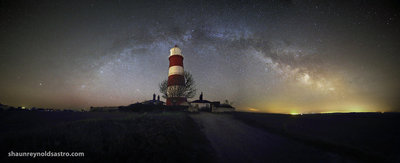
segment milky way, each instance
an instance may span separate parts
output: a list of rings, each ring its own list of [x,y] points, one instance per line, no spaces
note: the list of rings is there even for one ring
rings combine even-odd
[[[153,93],[158,93],[158,83],[167,78],[169,49],[176,44],[181,48],[184,56],[185,70],[191,72],[196,82],[198,92],[204,92],[204,98],[211,101],[230,100],[237,109],[247,111],[290,113],[331,112],[340,111],[399,111],[399,87],[400,79],[399,64],[400,40],[399,3],[388,1],[371,2],[355,1],[341,3],[330,1],[259,1],[220,1],[216,2],[194,1],[135,1],[123,1],[107,2],[99,1],[73,2],[67,1],[1,2],[1,35],[0,58],[1,62],[0,103],[17,106],[65,108],[87,108],[91,106],[120,106],[142,101],[151,98]]]

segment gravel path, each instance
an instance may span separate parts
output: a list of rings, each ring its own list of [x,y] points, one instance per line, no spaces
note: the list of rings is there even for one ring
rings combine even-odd
[[[231,115],[227,114],[200,113],[190,115],[202,128],[203,131],[211,143],[217,154],[219,162],[289,162],[352,162],[335,154],[322,151],[287,138],[282,137],[248,125],[234,119]]]

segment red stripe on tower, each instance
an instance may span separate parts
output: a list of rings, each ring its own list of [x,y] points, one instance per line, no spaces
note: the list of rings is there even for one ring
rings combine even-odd
[[[175,47],[171,48],[170,52],[169,61],[169,67],[168,82],[167,95],[167,99],[166,104],[169,105],[180,105],[185,102],[188,100],[181,94],[179,90],[183,89],[185,86],[184,72],[183,63],[183,57],[181,53],[181,48],[180,50],[176,44]]]
[[[171,75],[169,76],[168,77],[168,86],[177,85],[184,85],[185,83],[185,81],[184,76],[180,75]]]
[[[170,62],[169,67],[176,66],[182,66],[183,68],[183,56],[179,55],[172,55],[174,56],[170,56],[169,59]]]

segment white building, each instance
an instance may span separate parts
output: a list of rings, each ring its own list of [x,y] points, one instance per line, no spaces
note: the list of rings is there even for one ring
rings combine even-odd
[[[218,101],[211,102],[207,100],[203,100],[203,93],[201,93],[199,97],[199,100],[197,100],[190,102],[190,104],[189,111],[194,112],[198,111],[217,112],[230,112],[235,111],[235,108],[228,104],[220,104],[220,102]]]

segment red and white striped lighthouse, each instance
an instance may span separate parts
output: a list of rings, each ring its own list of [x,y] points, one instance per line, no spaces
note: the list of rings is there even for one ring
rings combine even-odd
[[[182,103],[187,101],[186,97],[183,96],[183,91],[185,87],[184,71],[183,64],[183,55],[181,54],[181,50],[176,44],[175,47],[174,47],[170,49],[169,64],[168,82],[167,95],[167,99],[166,104],[169,105],[181,105]]]

